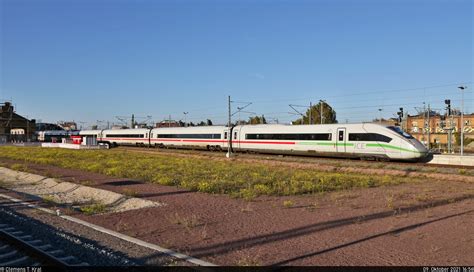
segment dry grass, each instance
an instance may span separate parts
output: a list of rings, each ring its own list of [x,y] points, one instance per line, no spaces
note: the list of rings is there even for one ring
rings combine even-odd
[[[290,200],[287,200],[283,202],[283,206],[286,208],[290,208],[294,206],[294,202]]]
[[[168,219],[170,223],[183,226],[187,229],[190,230],[200,225],[199,222],[198,217],[195,215],[193,215],[189,217],[185,217],[181,216],[177,213],[176,213],[171,216]]]
[[[131,152],[126,152],[122,150],[86,150],[44,149],[37,147],[0,147],[0,158],[4,158],[24,161],[28,163],[55,165],[63,168],[76,169],[104,174],[110,176],[136,179],[164,185],[178,186],[189,190],[210,193],[228,194],[232,196],[252,200],[260,195],[291,195],[308,194],[347,190],[353,188],[364,188],[380,186],[394,185],[412,181],[403,177],[368,175],[357,173],[330,172],[313,169],[296,169],[290,166],[274,165],[234,161],[227,161],[200,159],[182,156],[174,156],[159,154],[150,154]]]
[[[128,197],[136,197],[138,196],[138,192],[132,189],[129,189],[127,188],[122,190],[122,194]]]

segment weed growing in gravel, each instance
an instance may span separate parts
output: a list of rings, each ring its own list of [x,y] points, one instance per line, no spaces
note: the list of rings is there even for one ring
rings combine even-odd
[[[200,235],[202,240],[206,240],[210,238],[209,237],[207,230],[207,224],[205,225],[204,226],[200,232]]]
[[[196,215],[192,215],[191,217],[183,217],[181,216],[177,213],[174,214],[174,215],[169,218],[170,223],[183,226],[187,229],[189,230],[198,226],[200,224]]]
[[[260,264],[258,258],[254,256],[245,256],[238,260],[236,264],[238,266],[259,266]]]
[[[106,207],[104,204],[100,203],[96,203],[94,204],[88,205],[80,207],[80,211],[87,215],[92,215],[102,213],[106,211]]]
[[[46,203],[47,204],[56,204],[55,198],[51,195],[46,195],[42,197],[42,201]]]
[[[290,200],[287,200],[283,202],[283,206],[286,208],[290,208],[294,206],[294,202]]]
[[[127,189],[123,189],[122,192],[122,194],[129,197],[136,197],[138,194],[138,192],[134,190],[126,188]]]
[[[298,169],[291,166],[273,165],[246,162],[203,159],[198,160],[188,157],[128,152],[121,150],[85,150],[45,149],[38,147],[0,147],[0,158],[5,158],[24,161],[29,163],[46,164],[65,168],[82,170],[117,177],[134,179],[171,186],[178,186],[189,190],[215,194],[226,194],[250,201],[261,195],[292,195],[321,193],[345,190],[360,187],[366,188],[371,187],[393,185],[411,181],[406,177],[368,175],[357,173],[334,172],[315,169]]]
[[[433,199],[432,198],[430,195],[426,194],[418,194],[420,195],[416,195],[415,198],[417,201],[422,202],[427,202]]]
[[[390,195],[386,197],[386,200],[387,206],[389,209],[393,209],[394,207],[394,196],[392,195]]]
[[[319,208],[319,203],[317,202],[315,202],[313,203],[307,207],[306,208],[307,210],[312,212]]]
[[[459,169],[458,172],[459,174],[464,175],[467,173],[466,169]]]

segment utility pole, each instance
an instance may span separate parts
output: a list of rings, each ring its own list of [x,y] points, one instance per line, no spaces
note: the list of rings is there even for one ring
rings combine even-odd
[[[187,118],[186,118],[188,113],[190,112],[183,112],[183,113],[185,117],[185,121],[184,124],[185,122],[185,127],[187,127],[187,121],[186,123]]]
[[[231,156],[231,136],[232,138],[231,131],[231,98],[232,97],[228,96],[228,151],[226,155],[227,158],[230,158]]]
[[[323,110],[323,105],[325,101],[326,100],[320,100],[320,124],[323,124],[323,117],[324,119],[323,115],[324,117]]]
[[[135,123],[134,125],[135,121],[134,114],[132,114],[131,123],[131,128],[133,129],[135,125]]]
[[[239,113],[239,115],[242,110],[246,108],[252,104],[252,102],[251,102],[231,101],[231,97],[229,95],[228,98],[228,134],[229,132],[228,139],[228,151],[226,155],[227,158],[230,158],[232,155],[231,142],[232,144],[232,137],[231,130],[232,126],[231,117],[236,114]],[[246,105],[242,107],[238,107],[238,108],[237,112],[232,113],[231,108],[231,103],[235,103],[246,104]],[[251,112],[245,112],[248,113],[256,114],[257,113]]]
[[[27,115],[26,118],[27,122],[26,133],[26,142],[29,142],[29,120]]]
[[[171,115],[169,115],[169,117],[168,122],[170,128],[171,126]]]
[[[431,134],[431,130],[430,117],[431,113],[430,104],[428,104],[428,113],[427,111],[428,117],[428,149],[430,149],[431,143],[430,138]]]
[[[426,141],[425,137],[426,123],[426,111],[425,102],[423,102],[423,134],[422,138],[423,136],[423,141],[425,141]],[[425,146],[426,146],[426,142],[425,142]]]
[[[465,86],[460,86],[458,87],[461,91],[461,96],[462,94],[461,103],[461,144],[460,155],[463,156],[463,152],[464,134],[464,123],[463,119],[464,103],[464,90],[468,88]]]
[[[313,124],[312,119],[312,103],[310,100],[309,113],[309,123],[310,125]]]
[[[379,122],[380,126],[382,123],[382,113],[381,115],[382,109],[380,108],[378,109],[379,113],[379,119],[380,117]]]
[[[446,124],[445,126],[448,131],[448,144],[447,146],[448,150],[448,154],[452,153],[451,152],[452,146],[452,130],[453,130],[451,117],[451,103],[450,99],[445,99],[446,109]],[[448,128],[448,122],[450,123]]]

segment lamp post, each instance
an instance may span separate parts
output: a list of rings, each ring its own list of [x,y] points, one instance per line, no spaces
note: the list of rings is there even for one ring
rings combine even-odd
[[[465,86],[460,86],[458,87],[461,91],[461,96],[462,94],[461,103],[461,144],[460,155],[463,156],[463,148],[464,130],[463,112],[464,110],[464,90],[468,88]]]

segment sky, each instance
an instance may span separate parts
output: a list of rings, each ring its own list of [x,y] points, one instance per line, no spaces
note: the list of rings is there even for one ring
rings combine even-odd
[[[104,120],[119,124],[118,116],[151,117],[155,122],[170,117],[195,122],[210,119],[216,124],[224,124],[227,119],[227,98],[231,96],[233,112],[251,102],[243,112],[232,117],[246,119],[250,115],[264,115],[271,122],[287,123],[298,118],[288,104],[305,106],[323,99],[333,107],[340,123],[368,121],[381,116],[387,118],[394,117],[400,106],[411,115],[425,104],[444,113],[444,99],[451,99],[454,108],[459,108],[461,103],[460,84],[468,87],[464,94],[465,112],[474,112],[473,77],[473,16],[474,2],[470,0],[370,0],[258,1],[242,0],[238,1],[182,0],[172,1],[142,0],[0,0],[0,100],[11,100],[19,114],[45,122],[56,122],[60,120],[74,120],[88,126]]]

